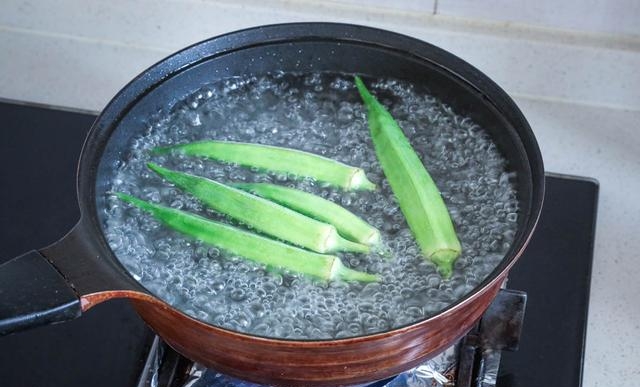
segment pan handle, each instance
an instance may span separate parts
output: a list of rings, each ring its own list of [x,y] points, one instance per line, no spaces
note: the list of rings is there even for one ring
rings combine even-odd
[[[50,262],[37,251],[33,250],[9,261],[0,266],[0,336],[43,325],[71,320],[80,316],[82,312],[80,299],[72,287]]]
[[[60,240],[45,248],[28,252],[0,266],[0,336],[43,325],[70,320],[78,317],[92,307],[100,303],[116,298],[131,298],[154,302],[159,302],[128,275],[98,241],[96,233],[86,219],[81,219],[72,230]]]

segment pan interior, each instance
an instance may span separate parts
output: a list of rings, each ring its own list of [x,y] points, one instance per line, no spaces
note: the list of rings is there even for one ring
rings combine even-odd
[[[530,184],[528,170],[512,128],[482,96],[453,75],[432,64],[391,50],[366,45],[325,42],[305,42],[296,44],[273,44],[246,49],[204,61],[171,77],[146,95],[124,116],[110,138],[100,164],[96,188],[96,202],[101,225],[112,250],[132,275],[153,293],[193,317],[224,328],[270,337],[297,339],[329,339],[365,335],[404,326],[434,315],[471,293],[507,256],[513,255],[513,243],[527,216]],[[371,285],[311,282],[290,273],[273,273],[171,233],[145,215],[117,204],[109,192],[118,190],[215,218],[214,214],[143,169],[151,145],[168,145],[162,141],[184,142],[209,138],[267,143],[293,147],[336,158],[350,164],[364,164],[367,174],[381,188],[376,194],[347,194],[306,181],[296,182],[272,175],[264,179],[281,184],[291,184],[337,201],[383,230],[396,254],[391,263],[380,256],[359,257],[354,254],[341,255],[346,264],[363,271],[393,274],[393,280]],[[442,281],[431,264],[422,261],[377,163],[367,133],[365,116],[350,78],[353,73],[364,74],[373,91],[397,118],[430,171],[449,205],[465,251],[451,280]],[[255,178],[251,171],[178,157],[153,159],[166,166],[226,181]],[[483,216],[503,219],[499,239],[486,238],[491,231],[479,220]],[[469,160],[459,159],[461,148],[477,147]],[[474,189],[483,200],[466,203],[458,197],[473,194]],[[307,106],[284,122],[290,106]],[[126,181],[127,171],[141,177],[142,181]],[[371,217],[368,208],[387,213],[382,217]],[[268,293],[261,298],[252,297],[252,283],[256,291]],[[146,240],[143,234],[158,232],[157,240]],[[162,269],[183,265],[172,275]],[[264,321],[285,321],[275,327]],[[185,251],[189,258],[176,258]],[[225,275],[218,274],[222,270],[232,270]],[[292,88],[301,91],[292,97]],[[401,269],[409,263],[413,270]],[[188,275],[201,269],[202,274]],[[465,183],[465,176],[475,179]]]

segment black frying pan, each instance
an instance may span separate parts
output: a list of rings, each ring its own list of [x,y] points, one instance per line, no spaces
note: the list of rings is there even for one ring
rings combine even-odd
[[[544,190],[544,174],[541,156],[533,134],[523,115],[506,93],[479,71],[453,55],[419,40],[386,31],[359,26],[323,23],[303,23],[261,27],[235,32],[196,44],[165,59],[147,70],[126,86],[109,104],[95,122],[84,144],[78,171],[78,195],[82,218],[70,233],[54,245],[28,253],[0,266],[0,335],[35,326],[74,318],[98,303],[117,297],[129,297],[144,320],[172,346],[187,357],[234,376],[263,383],[283,385],[342,385],[366,382],[390,376],[412,367],[450,345],[469,330],[488,306],[530,238],[541,210]],[[478,124],[487,129],[517,175],[519,207],[519,228],[510,251],[498,267],[473,291],[437,315],[405,327],[366,336],[338,340],[308,341],[268,339],[218,328],[185,315],[159,299],[135,281],[114,256],[104,237],[100,212],[108,184],[114,173],[113,165],[125,153],[131,139],[140,135],[149,116],[216,79],[249,74],[259,75],[274,71],[325,71],[362,74],[371,77],[394,77],[418,84],[427,82],[432,93],[450,105],[457,113],[471,117]]]

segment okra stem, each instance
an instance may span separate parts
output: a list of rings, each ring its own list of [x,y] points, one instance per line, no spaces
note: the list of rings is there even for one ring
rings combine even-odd
[[[311,252],[264,237],[190,213],[148,202],[124,193],[115,193],[118,198],[151,214],[159,221],[171,228],[188,236],[258,263],[273,267],[290,270],[305,275],[314,277],[323,280],[337,280],[370,282],[378,281],[378,276],[358,271],[345,267],[338,257]]]
[[[368,110],[368,124],[378,159],[385,175],[413,234],[424,255],[437,265],[442,276],[448,277],[452,274],[454,260],[461,254],[461,246],[446,206],[437,187],[400,127],[388,111],[375,98],[368,90],[360,78],[356,76],[355,82],[359,92]]]
[[[152,163],[148,163],[148,167],[162,177],[196,197],[212,209],[242,222],[276,238],[322,253],[341,251],[361,252],[365,253],[370,250],[367,246],[352,242],[340,236],[334,226],[321,222],[260,197],[206,178],[166,169]]]
[[[203,157],[219,161],[236,164],[247,167],[253,167],[269,171],[291,174],[300,177],[309,177],[348,190],[374,190],[376,185],[369,181],[361,168],[353,167],[325,157],[299,150],[258,144],[222,141],[202,141],[152,149],[152,154],[163,154],[174,151],[191,156]]]

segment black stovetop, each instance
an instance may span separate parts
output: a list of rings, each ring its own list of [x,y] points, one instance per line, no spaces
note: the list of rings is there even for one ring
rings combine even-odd
[[[598,191],[597,183],[590,179],[548,174],[544,208],[540,223],[527,250],[510,274],[508,287],[527,292],[528,296],[524,326],[518,352],[503,352],[497,386],[508,387],[535,387],[550,384],[558,386],[576,387],[581,385],[583,357]],[[94,119],[92,115],[39,107],[0,102],[0,182],[0,263],[31,249],[45,246],[62,236],[79,218],[75,190],[76,162],[86,133]],[[68,323],[44,327],[0,338],[0,383],[3,387],[54,386],[130,387],[136,385],[154,335],[143,323],[126,301],[118,300],[96,306],[77,320]]]

